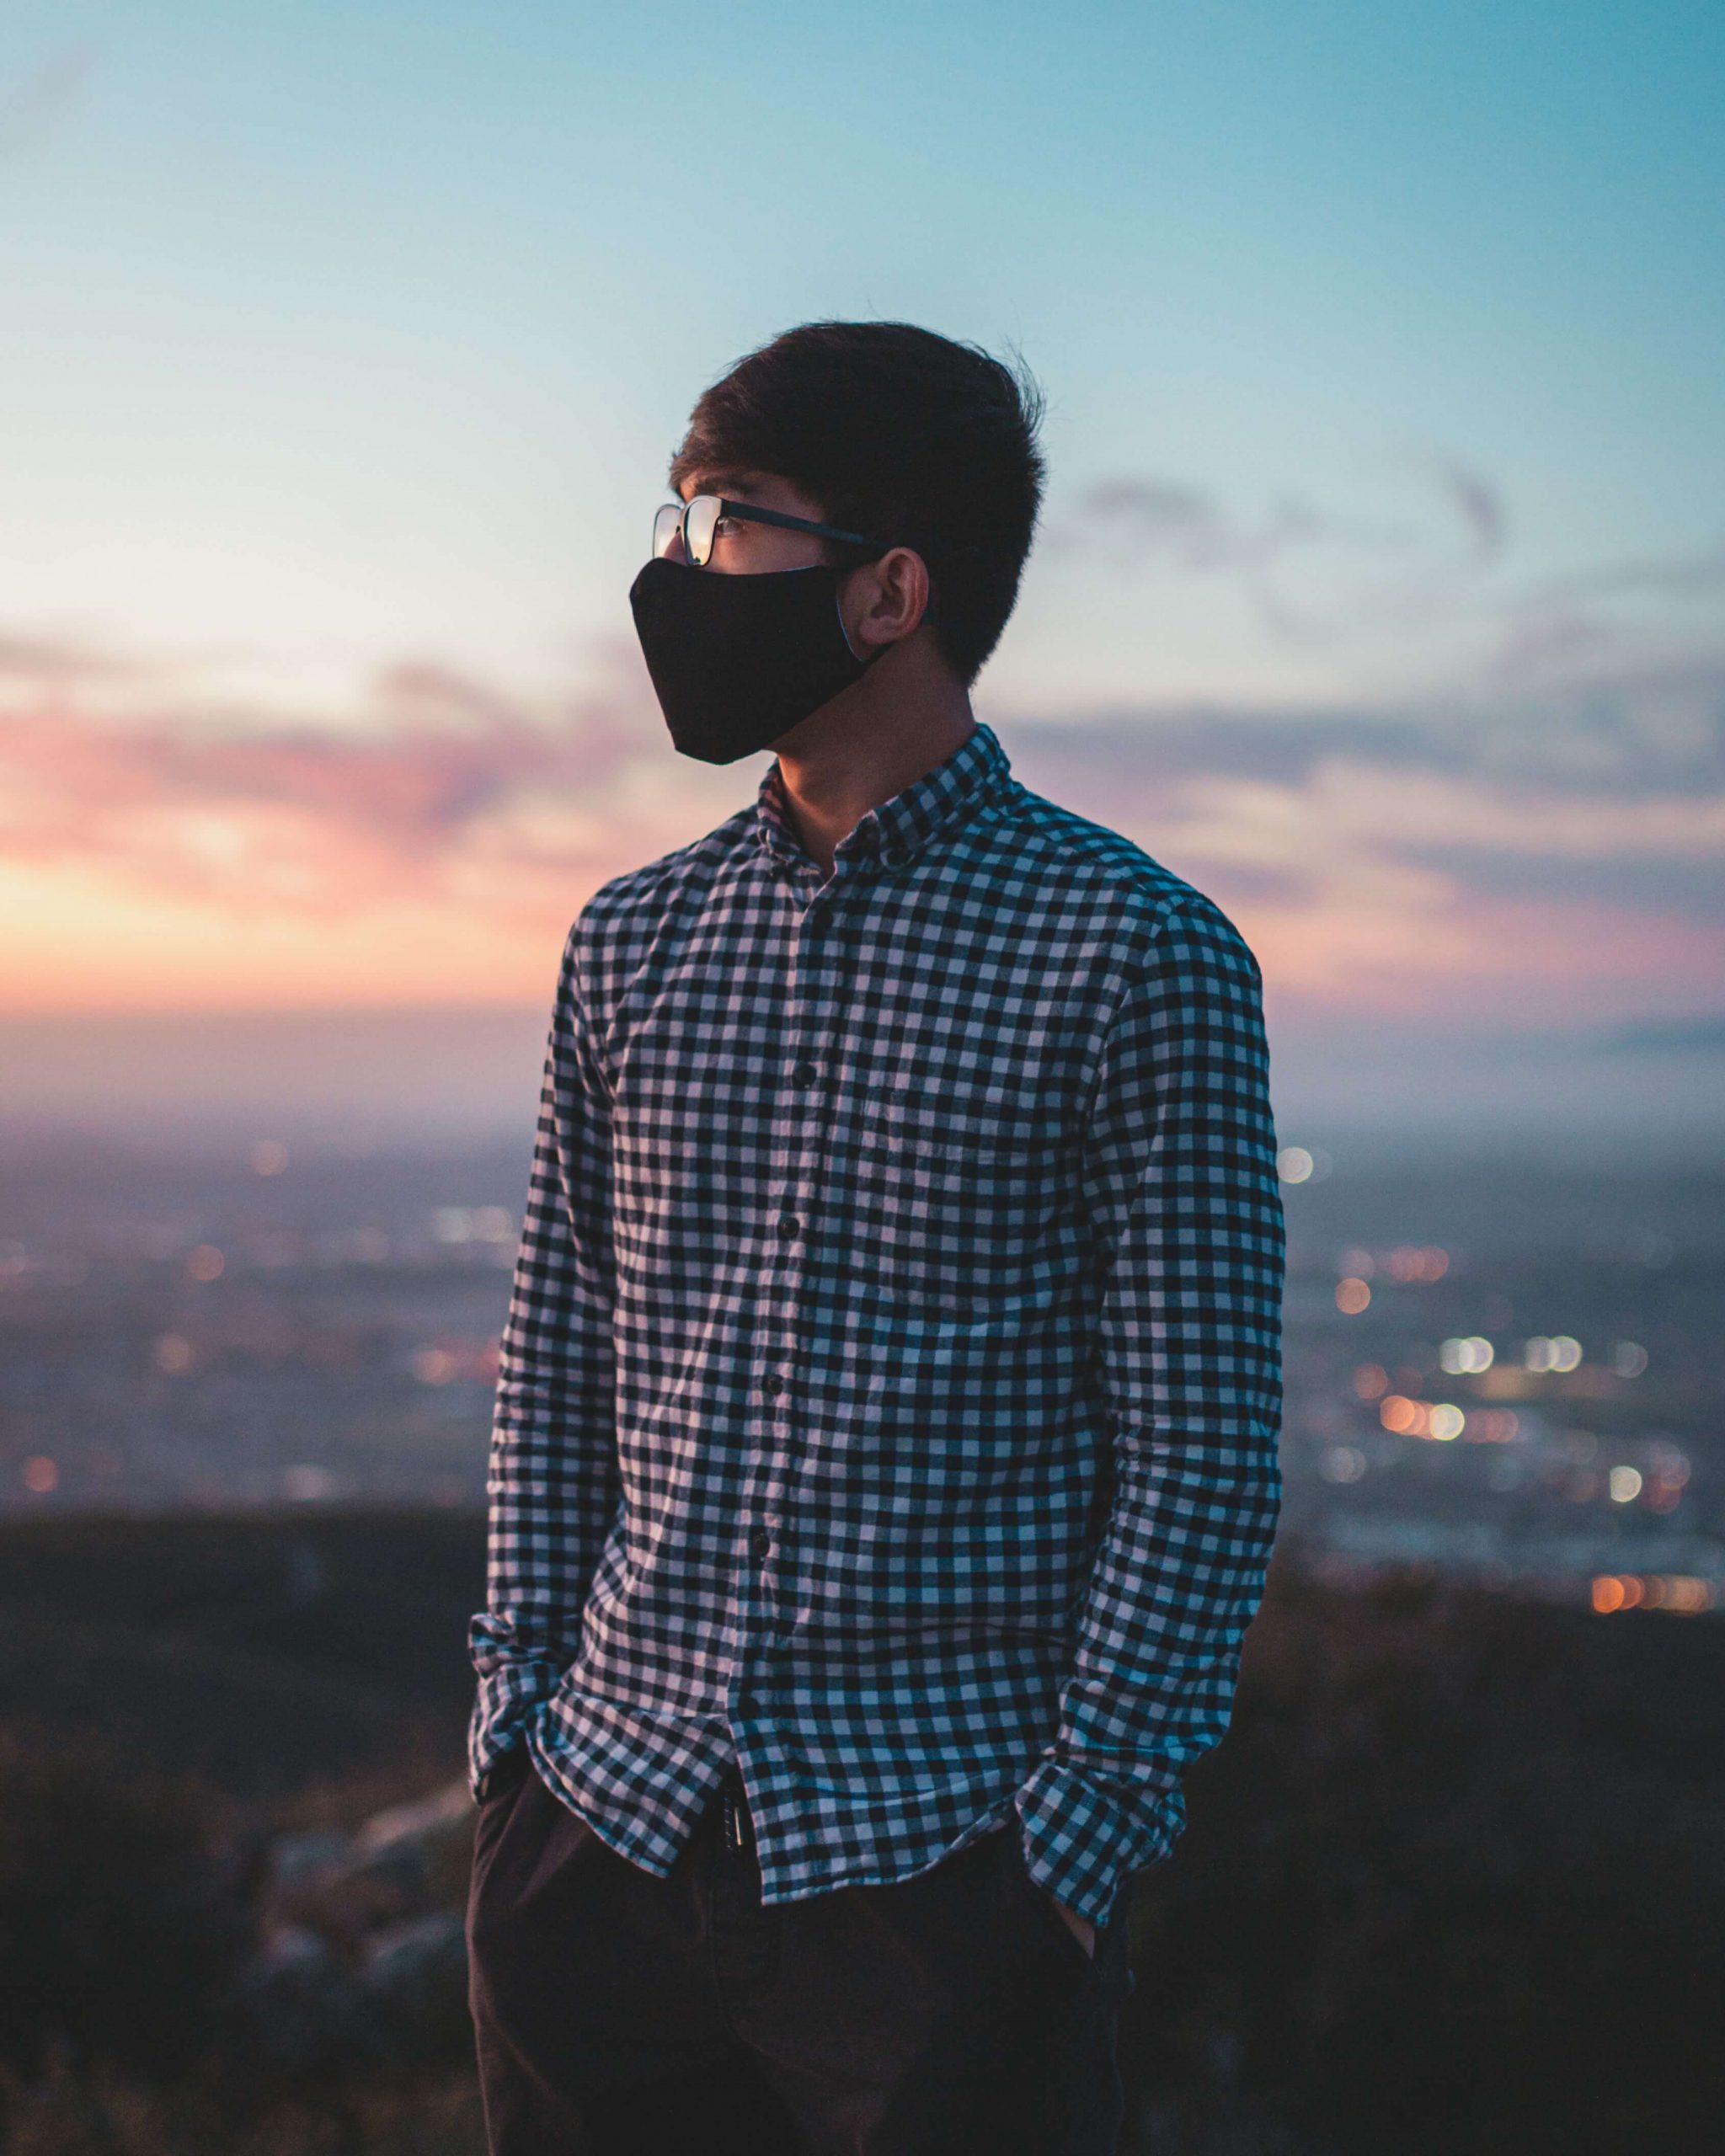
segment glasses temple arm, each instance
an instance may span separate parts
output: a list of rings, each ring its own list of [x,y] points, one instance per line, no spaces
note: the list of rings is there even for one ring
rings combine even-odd
[[[803,531],[842,542],[887,551],[887,542],[879,542],[865,536],[755,505],[721,500],[721,513],[782,527]]]

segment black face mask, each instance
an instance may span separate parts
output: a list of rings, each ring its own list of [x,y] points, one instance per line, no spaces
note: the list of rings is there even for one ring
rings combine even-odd
[[[889,646],[881,645],[864,661],[847,644],[836,595],[844,571],[827,565],[752,574],[729,574],[657,556],[644,565],[630,590],[630,603],[649,671],[677,750],[701,760],[724,765],[766,747],[861,676]]]

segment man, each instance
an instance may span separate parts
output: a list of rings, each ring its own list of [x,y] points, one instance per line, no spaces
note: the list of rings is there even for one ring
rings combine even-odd
[[[1256,963],[1217,908],[1124,838],[1025,790],[968,693],[1012,611],[1041,499],[1040,394],[1023,371],[909,324],[819,323],[793,329],[739,363],[697,403],[632,600],[648,665],[676,748],[713,762],[776,750],[754,800],[705,836],[606,884],[583,907],[565,947],[496,1404],[486,1609],[473,1619],[471,1992],[492,2155],[1103,2156],[1122,2123],[1114,2015],[1129,1986],[1130,1880],[1167,1854],[1183,1824],[1181,1770],[1223,1734],[1278,1516],[1281,1232]]]

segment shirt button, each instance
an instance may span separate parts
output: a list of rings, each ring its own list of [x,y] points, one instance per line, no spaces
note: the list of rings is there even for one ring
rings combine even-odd
[[[798,1216],[788,1214],[781,1217],[778,1222],[779,1231],[784,1236],[793,1237],[799,1233],[801,1224]]]
[[[764,1389],[769,1395],[777,1395],[784,1390],[785,1380],[780,1374],[776,1372],[768,1374],[764,1381]]]
[[[801,1085],[813,1082],[817,1075],[817,1067],[812,1060],[802,1059],[794,1065],[792,1075],[795,1083]]]
[[[764,1559],[768,1554],[772,1546],[772,1539],[769,1531],[763,1527],[756,1527],[751,1531],[750,1538],[750,1547],[752,1553],[757,1559]]]

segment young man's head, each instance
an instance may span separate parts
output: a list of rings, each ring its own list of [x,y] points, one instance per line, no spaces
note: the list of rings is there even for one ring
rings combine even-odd
[[[1039,510],[1045,467],[1037,441],[1044,400],[1028,370],[907,323],[822,321],[790,329],[740,360],[700,397],[668,476],[679,494],[729,492],[757,505],[799,504],[814,520],[915,552],[925,564],[933,595],[930,620],[921,627],[959,683],[968,689],[996,644],[1012,610]],[[819,562],[846,572],[868,558],[861,550],[784,528],[739,522],[716,541],[710,566],[743,573]]]

